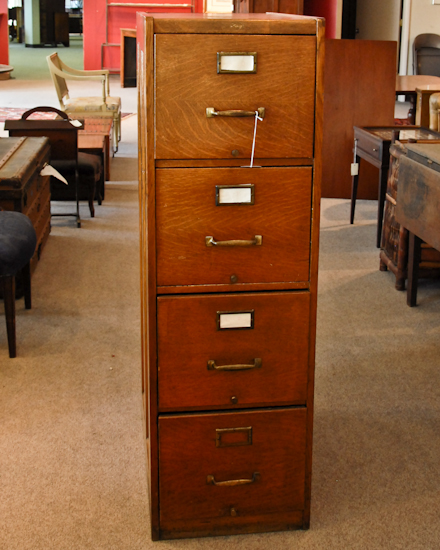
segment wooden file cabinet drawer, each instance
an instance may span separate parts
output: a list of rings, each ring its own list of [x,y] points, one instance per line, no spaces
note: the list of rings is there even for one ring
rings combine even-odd
[[[308,292],[211,295],[158,298],[158,353],[159,411],[195,410],[305,404],[307,398],[309,319],[310,296]],[[228,321],[237,328],[219,328],[219,322]],[[228,312],[225,316],[219,312]]]
[[[234,284],[275,283],[309,281],[310,231],[310,220],[312,171],[311,167],[290,167],[286,168],[253,168],[157,169],[156,174],[157,282],[160,287],[188,285],[226,285],[225,290],[234,290]],[[223,186],[230,186],[226,191],[247,190],[249,197],[252,191],[254,204],[216,204],[216,192]],[[249,240],[249,246],[223,246],[231,240]],[[212,246],[209,237],[220,243]],[[255,240],[261,236],[261,243]]]
[[[177,159],[250,158],[255,117],[240,118],[219,116],[207,119],[206,108],[213,108],[217,111],[239,110],[254,111],[263,106],[266,110],[264,120],[258,123],[255,158],[313,158],[316,37],[312,36],[192,35],[163,34],[156,36],[156,78],[155,95],[156,117],[156,159]],[[244,52],[257,52],[256,72],[244,74],[217,74],[217,52],[231,53]]]
[[[252,531],[294,528],[302,525],[304,502],[306,440],[306,408],[248,412],[164,417],[159,417],[159,469],[161,473],[159,489],[161,532],[165,538],[184,536],[187,532],[202,534],[229,534]],[[234,480],[243,480],[242,484],[233,484]]]

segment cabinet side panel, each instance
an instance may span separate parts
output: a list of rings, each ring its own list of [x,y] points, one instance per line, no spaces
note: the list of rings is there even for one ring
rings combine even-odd
[[[310,522],[312,453],[314,390],[315,356],[316,348],[317,295],[319,244],[320,212],[322,165],[323,104],[324,102],[323,85],[324,57],[325,31],[324,20],[317,19],[317,28],[316,95],[314,158],[312,208],[311,233],[310,292],[311,296],[310,305],[310,327],[308,393],[307,400],[307,409],[308,413],[307,426],[306,468],[305,477],[305,499],[303,527],[308,529]]]
[[[151,526],[153,541],[158,539],[159,526],[158,509],[158,459],[157,436],[157,383],[156,338],[156,292],[155,195],[154,138],[154,80],[153,76],[154,58],[154,35],[153,18],[138,14],[138,59],[140,117],[142,121],[139,126],[139,176],[141,271],[143,376],[145,397],[146,423],[146,436],[149,437],[148,454]]]

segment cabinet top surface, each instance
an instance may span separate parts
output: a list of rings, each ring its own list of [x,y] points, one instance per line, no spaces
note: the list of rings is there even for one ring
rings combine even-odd
[[[320,18],[304,16],[274,13],[225,14],[187,14],[183,13],[175,14],[163,13],[157,14],[137,13],[141,19],[152,19],[155,33],[226,33],[231,34],[235,33],[276,34],[301,34],[316,35],[318,25],[324,25],[324,20]]]

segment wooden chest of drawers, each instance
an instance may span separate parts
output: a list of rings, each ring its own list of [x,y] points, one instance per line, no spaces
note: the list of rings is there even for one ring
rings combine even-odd
[[[21,138],[13,137],[0,139],[0,207],[6,210],[21,212],[25,214],[31,219],[37,235],[37,246],[31,262],[31,274],[35,269],[50,232],[50,177],[39,175],[43,166],[49,162],[50,147],[48,138],[25,137]]]
[[[139,162],[143,376],[152,538],[161,539],[308,528],[310,519],[310,501],[315,338],[321,161],[323,25],[321,19],[273,14],[241,14],[213,17],[198,15],[138,15]]]

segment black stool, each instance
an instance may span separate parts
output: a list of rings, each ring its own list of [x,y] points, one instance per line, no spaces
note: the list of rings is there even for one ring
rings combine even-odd
[[[37,240],[35,230],[29,218],[21,212],[0,211],[0,279],[3,284],[4,299],[9,353],[10,358],[16,357],[15,307],[15,276],[22,269],[25,304],[25,309],[31,309],[30,261],[35,251]]]

